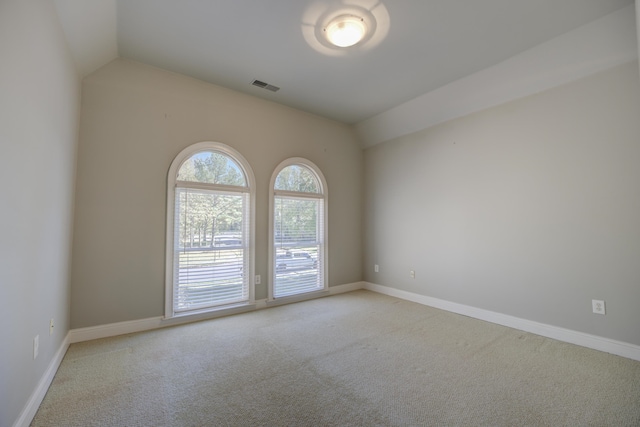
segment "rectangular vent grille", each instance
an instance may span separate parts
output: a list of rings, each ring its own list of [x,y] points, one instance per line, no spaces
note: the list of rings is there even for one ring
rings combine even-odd
[[[265,89],[269,90],[273,92],[277,92],[280,88],[276,86],[269,84],[259,80],[253,80],[252,85]]]

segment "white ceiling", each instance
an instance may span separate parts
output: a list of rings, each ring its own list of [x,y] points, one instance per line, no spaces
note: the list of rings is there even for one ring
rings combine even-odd
[[[455,81],[467,77],[615,11],[632,4],[632,0],[254,0],[54,0],[66,33],[82,74],[86,75],[116,56],[128,58],[350,124],[362,122]],[[314,28],[341,9],[370,11],[377,21],[377,31],[368,43],[343,50],[331,49],[319,44],[314,37]],[[282,88],[275,93],[250,85],[255,78]]]

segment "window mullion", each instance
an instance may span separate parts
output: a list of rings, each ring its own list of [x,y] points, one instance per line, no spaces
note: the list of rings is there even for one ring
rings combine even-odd
[[[298,192],[278,190],[279,191],[273,191],[275,196],[291,198],[297,198],[318,199],[322,199],[323,195],[322,194],[314,193],[310,193]]]
[[[247,187],[227,185],[221,184],[214,184],[194,182],[184,181],[177,181],[175,185],[177,189],[178,188],[186,188],[199,189],[205,191],[215,191],[238,192],[247,193],[250,191]]]

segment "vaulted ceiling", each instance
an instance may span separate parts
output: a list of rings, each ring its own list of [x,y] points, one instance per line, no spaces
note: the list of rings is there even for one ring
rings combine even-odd
[[[179,0],[55,0],[59,15],[82,74],[86,75],[118,56],[131,59],[350,124],[364,123],[395,108],[488,68],[623,8],[633,14],[632,0]],[[367,42],[345,49],[330,48],[322,41],[322,27],[330,17],[344,12],[371,16],[376,30]],[[281,88],[276,93],[251,84],[255,78]]]

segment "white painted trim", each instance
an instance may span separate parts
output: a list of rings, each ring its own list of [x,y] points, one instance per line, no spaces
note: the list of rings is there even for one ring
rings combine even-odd
[[[365,282],[359,281],[361,282],[355,282],[347,284],[340,285],[329,287],[329,293],[332,295],[349,292],[365,288]]]
[[[569,343],[605,352],[640,361],[640,346],[550,325],[495,312],[409,292],[371,283],[365,282],[364,289],[410,301],[455,313],[501,325]]]
[[[252,311],[256,309],[256,304],[243,304],[232,307],[227,307],[222,309],[187,315],[165,318],[161,316],[89,327],[70,330],[70,342],[75,343],[133,333],[157,329],[165,327],[211,319]]]
[[[219,310],[179,317],[165,318],[161,316],[82,328],[74,329],[70,330],[67,339],[68,341],[67,346],[71,343],[75,343],[132,333],[146,331],[174,325],[182,324],[212,319],[267,308],[278,304],[267,303],[267,299],[256,300],[254,304],[245,304]],[[365,282],[355,282],[352,283],[329,287],[328,291],[322,291],[313,295],[312,298],[316,298],[324,296],[348,292],[364,288]],[[298,302],[288,298],[286,302]]]
[[[177,316],[170,318],[162,318],[160,327],[172,326],[180,324],[190,323],[200,321],[207,320],[253,311],[256,309],[256,305],[254,301],[253,303],[241,303],[229,306],[221,307],[215,310],[211,310],[179,316]]]
[[[444,122],[565,84],[598,72],[638,59],[637,36],[634,8],[632,4],[610,14],[523,52],[493,66],[439,88],[356,124],[355,128],[364,149]]]
[[[273,300],[263,300],[264,306],[259,308],[271,307],[309,300],[344,293],[350,292],[364,288],[365,282],[355,282],[351,283],[329,287],[327,291],[320,291],[290,296]]]
[[[478,319],[562,341],[640,361],[640,346],[533,321],[414,293],[366,282],[355,282],[347,284],[329,287],[329,291],[317,293],[310,299],[364,289]],[[66,345],[53,371],[53,376],[69,343],[73,343],[143,331],[169,326],[236,314],[249,311],[267,308],[285,303],[291,303],[301,301],[292,299],[282,300],[280,304],[269,302],[265,299],[256,301],[254,305],[250,305],[198,315],[167,319],[157,317],[70,330],[66,340]]]
[[[257,300],[255,301],[256,309],[259,310],[267,308],[267,303],[268,299],[266,298],[264,299]]]
[[[323,290],[318,291],[308,292],[305,293],[288,296],[266,301],[266,307],[273,307],[293,303],[315,299],[325,297],[330,295],[329,291]]]
[[[63,359],[70,344],[70,334],[68,333],[62,342],[58,350],[55,354],[46,370],[32,394],[20,415],[13,425],[13,427],[28,427],[31,423],[47,392]]]
[[[161,316],[149,318],[108,324],[82,328],[72,329],[69,333],[70,343],[74,343],[109,337],[131,333],[155,329],[161,327],[163,318]]]

